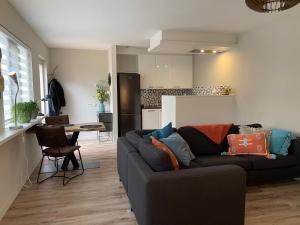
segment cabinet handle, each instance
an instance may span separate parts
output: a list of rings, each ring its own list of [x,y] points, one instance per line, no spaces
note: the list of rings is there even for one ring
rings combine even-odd
[[[149,112],[155,112],[155,110],[146,110]]]

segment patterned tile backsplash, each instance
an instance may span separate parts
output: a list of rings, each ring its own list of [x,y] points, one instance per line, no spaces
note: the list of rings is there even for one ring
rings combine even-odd
[[[185,95],[195,95],[200,96],[221,95],[226,95],[230,94],[231,90],[231,86],[214,86],[210,87],[195,87],[192,89],[142,89],[141,92],[141,104],[145,107],[161,107],[161,96],[164,95],[178,95],[176,96]]]

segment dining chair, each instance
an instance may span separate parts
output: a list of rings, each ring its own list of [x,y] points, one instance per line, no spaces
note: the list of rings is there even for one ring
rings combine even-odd
[[[45,123],[48,125],[65,125],[70,124],[69,120],[69,116],[67,115],[62,115],[58,116],[50,116],[45,118]]]
[[[58,116],[50,116],[45,118],[45,121],[46,125],[66,125],[70,124],[69,120],[69,116],[67,115],[62,115]],[[73,135],[74,134],[70,133],[66,135],[68,140],[71,141],[73,136]],[[76,139],[76,144],[78,144],[77,140]]]
[[[80,146],[76,145],[69,145],[65,133],[64,127],[60,126],[55,127],[43,126],[36,126],[36,134],[38,142],[41,148],[42,154],[42,158],[39,170],[37,179],[37,183],[41,183],[52,177],[63,177],[63,185],[66,185],[69,181],[78,176],[82,175],[84,172],[84,168],[80,150]],[[63,158],[71,154],[74,154],[75,151],[78,151],[81,164],[81,173],[75,175],[71,177],[66,176],[66,170],[63,171],[63,176],[57,175],[59,171],[58,164],[58,158]],[[43,174],[41,171],[43,165],[44,159],[46,156],[54,158],[56,170],[52,175],[40,181],[40,175]]]

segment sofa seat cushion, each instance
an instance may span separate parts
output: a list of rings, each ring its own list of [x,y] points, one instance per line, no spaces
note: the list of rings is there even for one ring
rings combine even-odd
[[[252,165],[254,170],[261,170],[268,169],[281,168],[292,167],[300,164],[299,163],[299,162],[295,155],[289,155],[285,156],[277,155],[277,159],[273,160],[267,159],[265,157],[255,156],[244,156],[247,157],[250,162],[251,160]]]
[[[182,164],[179,164],[180,170],[183,169],[192,169],[202,167],[198,164],[200,163],[198,163],[194,160],[192,161],[191,161],[189,166],[186,166]]]
[[[199,164],[200,166],[205,167],[222,165],[226,165],[231,164],[239,166],[245,169],[245,170],[249,170],[252,169],[252,165],[250,160],[243,156],[223,156],[216,155],[212,156],[204,156],[198,157],[193,161]]]

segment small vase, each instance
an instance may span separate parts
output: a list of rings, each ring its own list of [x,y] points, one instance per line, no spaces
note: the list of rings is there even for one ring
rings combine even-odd
[[[100,101],[99,106],[99,112],[101,113],[105,112],[105,107],[104,103],[101,103]]]

